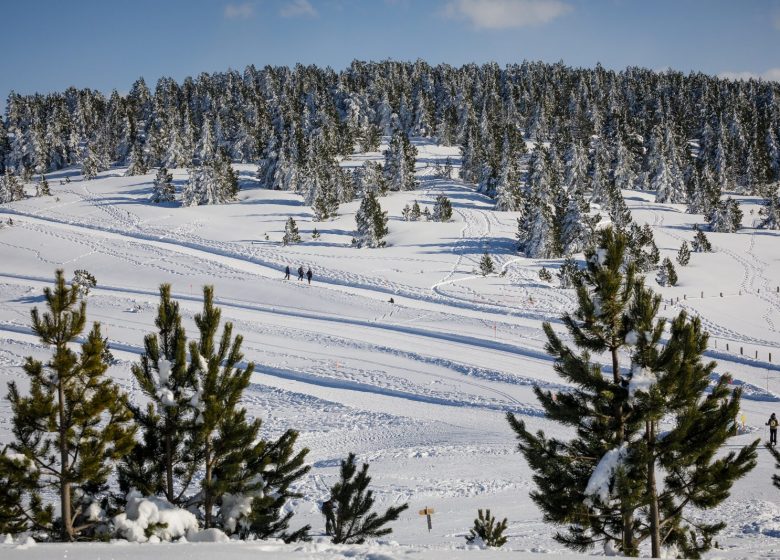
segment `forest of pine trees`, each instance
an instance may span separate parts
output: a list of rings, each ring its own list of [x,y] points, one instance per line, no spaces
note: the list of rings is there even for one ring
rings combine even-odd
[[[415,188],[413,136],[431,136],[443,144],[462,146],[462,177],[496,200],[497,210],[535,209],[524,219],[533,232],[522,241],[531,257],[564,254],[585,245],[585,233],[570,227],[593,203],[620,222],[620,189],[652,190],[659,202],[686,203],[691,211],[708,215],[716,231],[733,231],[733,208],[716,208],[722,192],[760,194],[763,186],[780,180],[780,86],[776,82],[724,80],[699,73],[657,72],[631,67],[620,72],[529,62],[501,67],[494,63],[458,67],[389,61],[355,62],[340,72],[313,66],[267,67],[200,75],[180,83],[163,76],[152,89],[142,78],[133,83],[127,95],[72,88],[59,93],[9,96],[5,116],[0,123],[0,171],[8,169],[22,177],[79,164],[86,179],[115,164],[126,165],[131,176],[161,166],[193,169],[183,203],[205,204],[232,199],[231,178],[220,178],[224,160],[257,163],[259,180],[269,188],[298,191],[311,204],[320,220],[334,216],[339,203],[362,197],[366,188],[406,190]],[[348,155],[356,147],[377,150],[381,134],[390,137],[382,174],[367,168],[368,180],[339,169],[335,157]],[[562,223],[566,215],[565,233],[552,231],[551,222]],[[6,184],[0,190],[2,201],[12,199]],[[525,141],[536,141],[536,149],[528,155]]]

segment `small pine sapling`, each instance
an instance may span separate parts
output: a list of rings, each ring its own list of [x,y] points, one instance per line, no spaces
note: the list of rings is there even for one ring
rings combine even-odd
[[[318,231],[316,227],[315,227],[312,232],[312,236],[311,234],[312,239],[316,240],[320,238],[321,236],[320,232]]]
[[[696,233],[691,245],[694,252],[703,252],[705,253],[712,252],[712,247],[704,232],[695,224],[694,229]]]
[[[483,514],[483,509],[478,509],[478,516],[474,521],[474,525],[466,539],[469,544],[477,544],[480,540],[486,547],[502,547],[507,541],[507,537],[503,534],[507,527],[507,518],[505,518],[498,524],[496,518],[492,516],[491,512],[488,508]]]
[[[448,222],[452,216],[452,207],[448,198],[444,194],[436,196],[436,199],[433,212],[433,219],[438,222]]]
[[[408,508],[408,503],[388,508],[384,514],[380,515],[371,511],[374,501],[373,492],[367,489],[371,479],[368,475],[368,464],[363,464],[361,470],[357,470],[354,453],[350,453],[346,459],[341,461],[340,480],[331,489],[331,498],[335,504],[335,520],[332,540],[333,544],[363,544],[367,538],[377,538],[391,533],[393,529],[383,526],[392,521],[397,520],[400,514]]]
[[[677,259],[678,264],[683,267],[688,265],[690,260],[690,250],[687,241],[683,241],[683,242],[678,252]]]
[[[282,239],[282,244],[286,246],[293,243],[300,243],[301,239],[297,225],[293,217],[289,217],[285,225],[285,231],[284,235]]]
[[[495,267],[494,262],[492,258],[486,250],[481,258],[480,265],[480,270],[483,276],[487,276],[489,274],[495,273]]]
[[[78,291],[80,296],[84,297],[88,295],[92,289],[96,288],[96,279],[90,272],[84,269],[79,269],[74,272],[74,276],[71,282]]]
[[[542,267],[539,271],[538,275],[539,275],[540,280],[544,282],[548,282],[548,283],[552,281],[552,275],[549,270],[544,267]]]
[[[39,182],[36,186],[36,196],[51,196],[49,185],[45,175],[41,174],[41,178]]]

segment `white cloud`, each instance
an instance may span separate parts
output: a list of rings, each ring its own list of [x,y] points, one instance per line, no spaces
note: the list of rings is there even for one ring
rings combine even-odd
[[[254,14],[254,5],[249,2],[238,4],[229,3],[225,6],[224,13],[224,17],[228,19],[250,19]]]
[[[746,72],[748,71],[736,72],[727,71],[719,73],[718,76],[721,78],[733,80],[738,80],[761,79],[767,81],[775,81],[780,82],[780,68],[771,68],[762,73]]]
[[[317,11],[308,0],[292,0],[292,1],[284,5],[279,12],[282,17],[290,18],[295,17],[317,17],[318,13]]]
[[[445,17],[468,20],[478,29],[500,29],[517,28],[545,24],[572,11],[572,6],[560,0],[452,0],[445,5],[444,12]]]

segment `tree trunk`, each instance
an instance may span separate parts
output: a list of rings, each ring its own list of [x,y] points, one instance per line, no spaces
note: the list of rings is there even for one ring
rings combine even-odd
[[[58,404],[59,426],[59,447],[61,464],[60,467],[60,490],[62,525],[62,531],[61,536],[63,541],[70,541],[74,540],[72,515],[71,508],[71,483],[69,479],[69,458],[67,436],[67,427],[65,424],[65,397],[62,377],[58,383]]]
[[[207,443],[205,451],[205,470],[203,492],[204,490],[204,507],[205,511],[204,520],[204,528],[207,529],[211,528],[212,508],[212,500],[213,500],[211,487],[212,471],[210,447]]]
[[[660,558],[660,523],[657,491],[655,471],[655,422],[651,420],[646,422],[646,428],[648,448],[649,454],[647,467],[648,471],[647,489],[648,497],[650,501],[650,509],[649,513],[651,545],[651,554],[653,558]]]
[[[166,497],[170,503],[174,503],[175,498],[174,494],[173,479],[172,456],[171,443],[170,427],[166,421],[165,450],[166,486]]]
[[[622,506],[622,552],[626,555],[631,555],[634,549],[633,528],[633,512],[627,504],[623,501]],[[615,413],[617,421],[617,427],[616,442],[621,445],[625,439],[624,417],[623,406],[621,402],[615,408]],[[617,346],[612,346],[611,351],[613,374],[613,380],[616,386],[620,384],[620,373]]]

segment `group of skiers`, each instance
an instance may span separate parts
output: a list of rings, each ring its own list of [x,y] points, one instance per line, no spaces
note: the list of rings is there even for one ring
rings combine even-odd
[[[298,276],[298,280],[303,281],[305,276],[307,279],[309,284],[311,284],[313,273],[311,267],[308,267],[308,270],[304,272],[304,268],[302,265],[297,268]],[[291,270],[289,264],[285,268],[285,274],[284,279],[288,281],[291,277]]]

